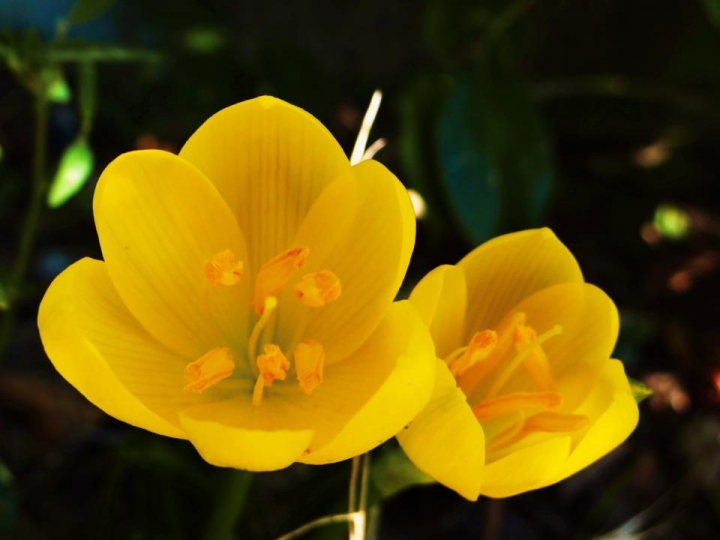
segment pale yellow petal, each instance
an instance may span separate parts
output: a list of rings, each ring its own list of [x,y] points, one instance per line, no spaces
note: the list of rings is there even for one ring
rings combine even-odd
[[[583,278],[576,260],[567,248],[561,243],[550,229],[545,228],[512,233],[497,237],[481,245],[460,261],[458,265],[465,272],[468,291],[468,312],[466,322],[466,340],[475,332],[495,327],[511,308],[524,298],[549,286],[561,283],[581,283]]]
[[[303,272],[332,271],[342,284],[342,294],[333,302],[317,309],[309,308],[297,300],[290,287],[281,295],[278,316],[278,328],[291,332],[285,337],[291,345],[306,337],[321,342],[325,348],[328,366],[339,361],[357,349],[368,337],[379,323],[397,293],[408,265],[415,234],[415,219],[407,193],[400,183],[385,167],[374,161],[365,161],[353,167],[350,177],[344,177],[331,186],[308,215],[292,245],[309,246],[310,254]]]
[[[543,439],[537,444],[526,446],[496,461],[486,464],[480,493],[491,498],[503,498],[526,492],[547,485],[548,479],[555,478],[566,461],[570,451],[571,437],[565,435]]]
[[[424,410],[412,421],[409,427],[398,433],[397,438],[404,451],[417,467],[442,484],[454,490],[467,499],[476,500],[479,495],[485,460],[485,442],[482,428],[467,403],[465,396],[456,385],[455,380],[444,362],[438,359],[436,363],[436,380],[432,398]]]
[[[231,207],[248,243],[251,267],[256,271],[263,264],[289,247],[293,237],[315,200],[328,184],[350,169],[349,162],[338,143],[321,123],[305,111],[275,98],[265,96],[236,104],[217,113],[205,122],[190,138],[180,152],[180,156],[192,163],[207,175]]]
[[[120,156],[107,167],[99,180],[94,199],[95,220],[102,250],[113,284],[130,311],[153,336],[176,353],[197,358],[213,347],[225,345],[241,349],[247,336],[247,323],[250,287],[248,278],[243,276],[235,286],[216,287],[204,275],[205,264],[214,256],[229,249],[239,261],[247,261],[245,242],[232,213],[215,188],[198,169],[170,153],[151,150],[134,152]]]
[[[427,404],[434,386],[436,361],[431,339],[417,312],[407,301],[394,303],[380,324],[360,349],[343,361],[325,369],[324,380],[309,396],[296,392],[297,414],[300,418],[312,418],[317,434],[308,452],[299,459],[303,463],[320,464],[340,461],[368,451],[392,437],[408,424]]]
[[[409,299],[417,308],[429,329],[435,343],[437,356],[443,359],[459,347],[468,345],[464,341],[464,328],[467,296],[464,272],[460,268],[450,265],[443,265],[431,271],[417,283],[411,294]]]
[[[247,395],[231,400],[188,408],[180,413],[180,419],[189,439],[204,459],[214,465],[256,471],[270,471],[284,468],[292,464],[305,452],[313,438],[314,432],[309,421],[294,422],[297,416],[292,414],[292,403],[281,399],[265,399],[261,406],[253,406]]]
[[[167,436],[185,438],[177,418],[177,410],[192,396],[182,392],[184,359],[170,352],[151,337],[138,323],[123,305],[108,276],[104,263],[89,259],[82,259],[68,268],[55,279],[44,296],[39,310],[38,324],[43,346],[58,372],[90,401],[110,415],[130,424]]]
[[[605,365],[599,382],[576,411],[576,414],[586,414],[593,422],[582,437],[559,473],[561,478],[569,476],[593,463],[617,447],[630,435],[637,425],[639,418],[638,406],[633,397],[622,363],[617,360],[609,360]]]

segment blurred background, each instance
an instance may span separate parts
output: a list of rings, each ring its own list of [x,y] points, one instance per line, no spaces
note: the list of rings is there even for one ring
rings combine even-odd
[[[53,277],[81,256],[101,257],[90,209],[94,185],[101,170],[118,154],[143,147],[176,151],[204,119],[227,105],[268,93],[303,107],[324,122],[349,153],[373,89],[385,94],[370,140],[386,142],[376,156],[413,191],[419,229],[417,246],[402,295],[430,268],[455,261],[494,234],[548,224],[577,257],[588,281],[602,287],[621,310],[622,329],[617,351],[629,375],[655,392],[641,404],[641,425],[623,446],[590,468],[559,485],[506,500],[470,503],[439,485],[413,485],[424,481],[390,445],[372,454],[372,532],[378,539],[498,538],[618,538],[713,539],[720,531],[720,0],[445,0],[334,2],[327,0],[177,0],[170,2],[91,0],[0,0],[0,465],[0,539],[168,539],[273,538],[316,517],[345,510],[350,463],[319,468],[300,466],[252,477],[206,465],[189,444],[160,437],[120,424],[92,406],[56,373],[42,350],[36,325],[37,304]],[[307,538],[343,538],[345,527],[337,525],[315,532]]]

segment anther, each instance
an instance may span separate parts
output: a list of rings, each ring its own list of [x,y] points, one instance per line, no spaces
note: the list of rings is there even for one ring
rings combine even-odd
[[[459,376],[480,361],[485,359],[493,352],[498,341],[498,336],[496,332],[492,330],[483,330],[485,331],[475,333],[472,338],[469,345],[460,356],[450,361],[448,365],[451,372],[454,376]]]
[[[541,346],[537,345],[528,353],[522,365],[527,371],[534,383],[540,390],[549,391],[555,390],[555,386],[548,360]],[[535,330],[529,326],[519,325],[515,330],[513,338],[516,351],[519,352],[536,340],[537,336]]]
[[[302,391],[309,395],[320,385],[323,379],[323,374],[325,359],[325,352],[323,347],[319,342],[305,338],[295,348],[294,353],[295,369],[298,382]]]
[[[188,364],[185,369],[184,375],[185,383],[184,390],[190,390],[197,393],[202,392],[211,386],[228,377],[232,374],[235,368],[232,351],[226,347],[218,347],[211,350],[198,359]]]
[[[255,282],[255,291],[253,305],[256,312],[260,316],[263,312],[265,299],[270,296],[276,296],[278,292],[282,289],[297,271],[305,265],[309,252],[309,248],[305,247],[294,247],[282,253],[263,265],[258,272]]]
[[[334,273],[328,270],[321,270],[320,272],[307,274],[294,286],[294,293],[301,301],[305,305],[311,307],[321,307],[337,299],[341,294],[342,290],[340,281]]]
[[[264,353],[258,356],[256,362],[259,373],[254,389],[252,400],[253,405],[260,405],[262,400],[263,388],[272,386],[274,380],[285,380],[290,363],[277,345],[271,344],[264,345]]]
[[[234,285],[238,283],[242,277],[244,265],[242,261],[238,261],[232,251],[228,249],[216,254],[204,264],[204,274],[207,280],[218,287],[226,287]]]
[[[562,404],[562,398],[557,392],[539,392],[535,393],[521,392],[516,392],[494,398],[485,400],[473,408],[473,412],[478,420],[483,420],[507,415],[526,408],[556,408]]]

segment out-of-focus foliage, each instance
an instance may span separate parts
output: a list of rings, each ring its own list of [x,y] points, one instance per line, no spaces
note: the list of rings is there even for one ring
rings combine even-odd
[[[86,256],[101,257],[92,221],[93,172],[79,191],[55,210],[45,206],[49,185],[66,149],[83,135],[93,151],[95,175],[119,154],[139,147],[176,151],[209,114],[238,101],[268,92],[305,108],[323,121],[349,152],[371,92],[379,86],[386,95],[370,140],[383,136],[389,143],[376,156],[424,198],[428,212],[418,223],[418,240],[405,290],[433,266],[457,261],[484,237],[536,223],[550,226],[580,261],[586,280],[606,290],[621,310],[621,335],[614,356],[623,360],[628,374],[654,392],[641,403],[641,426],[625,445],[592,468],[554,487],[498,503],[484,500],[472,505],[436,485],[399,488],[423,481],[387,447],[372,453],[371,501],[385,498],[377,528],[381,538],[590,538],[616,531],[652,538],[715,538],[720,530],[717,412],[720,408],[720,279],[720,99],[720,3],[714,0],[576,2],[572,0],[426,0],[418,2],[252,2],[179,0],[174,3],[30,0],[0,3],[0,186],[0,317],[11,304],[13,326],[0,361],[0,459],[12,475],[11,483],[0,483],[0,537],[29,539],[98,537],[151,539],[207,537],[210,524],[235,519],[236,538],[273,538],[316,517],[346,510],[348,463],[319,468],[298,466],[253,478],[243,507],[228,518],[223,504],[244,487],[231,472],[206,466],[184,441],[163,440],[118,424],[101,415],[53,373],[39,345],[35,323],[37,302],[51,279],[71,261]],[[48,91],[47,146],[40,217],[19,287],[15,276],[31,194],[36,100],[39,90]],[[317,534],[336,539],[345,529],[337,525]]]

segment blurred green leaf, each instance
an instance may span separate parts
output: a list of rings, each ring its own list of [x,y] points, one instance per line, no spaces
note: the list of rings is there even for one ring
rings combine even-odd
[[[73,25],[77,25],[85,23],[101,15],[115,4],[116,0],[77,0],[71,9],[68,15],[68,22]]]
[[[90,43],[69,40],[54,44],[47,52],[47,59],[52,62],[139,62],[156,61],[160,60],[160,54],[149,49],[124,47],[110,44]]]
[[[430,484],[436,481],[418,469],[407,457],[400,447],[392,446],[383,450],[379,457],[374,458],[370,470],[370,481],[375,491],[381,499],[387,498],[409,487],[416,485]]]
[[[720,0],[700,0],[704,7],[709,20],[716,26],[720,27]]]
[[[78,103],[80,112],[81,124],[80,132],[86,138],[91,131],[94,120],[97,103],[97,87],[96,68],[93,62],[87,61],[81,63],[78,67]]]
[[[654,214],[654,218],[653,222],[656,229],[664,236],[672,240],[679,240],[686,236],[690,229],[691,223],[690,219],[686,212],[676,206],[669,204],[663,204],[658,206]]]
[[[0,461],[0,538],[5,538],[12,528],[18,508],[18,502],[13,480],[13,476],[4,464]]]
[[[69,102],[71,98],[71,91],[61,70],[54,70],[47,87],[47,95],[51,102],[65,104]]]
[[[529,94],[527,86],[512,68],[494,54],[487,54],[460,77],[441,117],[437,141],[443,178],[450,202],[467,235],[475,245],[499,233],[540,225],[548,202],[554,176],[552,161],[543,124]]]
[[[46,203],[52,208],[56,208],[62,205],[82,188],[92,172],[94,161],[93,153],[84,138],[79,138],[68,147],[61,158],[58,168],[49,190]]]
[[[0,311],[3,311],[8,309],[9,305],[9,300],[7,292],[1,281],[0,283]]]
[[[649,388],[641,382],[632,378],[628,378],[631,390],[636,403],[640,403],[653,394],[653,390]]]

